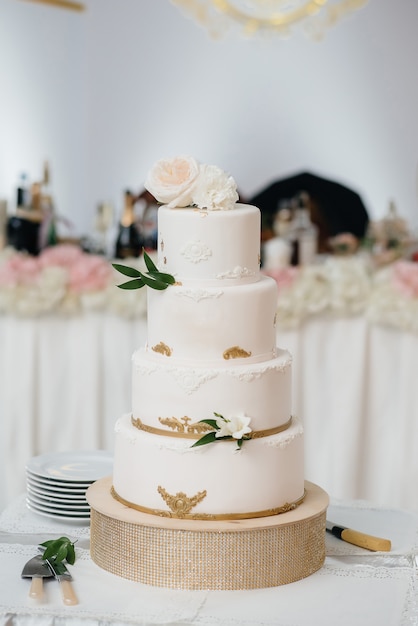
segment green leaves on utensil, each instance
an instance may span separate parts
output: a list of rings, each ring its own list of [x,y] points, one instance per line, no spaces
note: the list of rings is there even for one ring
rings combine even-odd
[[[42,559],[53,560],[55,564],[66,560],[69,564],[73,565],[76,558],[74,544],[69,538],[65,537],[59,537],[61,538],[45,541],[39,545],[45,548],[45,549],[42,555]]]
[[[169,274],[160,272],[150,257],[144,250],[144,259],[148,272],[144,273],[135,268],[130,267],[118,264],[111,264],[119,273],[134,279],[118,285],[119,288],[128,290],[139,289],[146,285],[157,290],[163,290],[175,283],[175,278]]]

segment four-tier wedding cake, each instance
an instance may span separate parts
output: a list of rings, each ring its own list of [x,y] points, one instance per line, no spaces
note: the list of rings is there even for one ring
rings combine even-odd
[[[256,207],[239,204],[235,181],[216,166],[202,165],[189,156],[159,161],[149,173],[145,186],[162,205],[158,213],[158,265],[145,255],[147,273],[119,265],[114,266],[131,279],[120,286],[126,289],[147,286],[148,296],[147,344],[134,353],[132,363],[132,412],[120,418],[115,427],[114,476],[97,482],[87,493],[92,511],[91,555],[98,565],[120,576],[155,585],[188,589],[244,589],[279,585],[302,578],[322,567],[325,551],[325,513],[329,498],[320,488],[304,480],[303,426],[291,411],[291,355],[276,346],[277,283],[260,273],[260,211]],[[111,537],[112,551],[103,549]]]

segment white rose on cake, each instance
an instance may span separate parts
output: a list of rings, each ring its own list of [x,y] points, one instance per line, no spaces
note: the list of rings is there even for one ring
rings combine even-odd
[[[200,171],[199,165],[194,158],[186,156],[179,156],[171,159],[164,159],[157,162],[149,172],[144,185],[147,190],[155,197],[157,201],[167,205],[168,208],[183,207],[189,206],[193,203],[192,198],[192,191]]]
[[[164,204],[169,208],[195,207],[209,211],[218,210],[232,210],[239,198],[234,179],[218,167],[213,165],[200,164],[193,157],[185,156],[179,156],[171,159],[165,159],[158,161],[148,173],[145,183],[145,188],[155,197],[157,201]]]
[[[200,208],[210,210],[231,210],[239,199],[234,179],[216,166],[212,165],[200,165],[200,173],[193,192],[193,203]]]

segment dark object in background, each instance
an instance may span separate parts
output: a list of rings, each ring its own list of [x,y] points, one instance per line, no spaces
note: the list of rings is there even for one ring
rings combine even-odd
[[[276,214],[285,200],[291,200],[302,192],[306,192],[309,197],[310,216],[313,223],[319,227],[319,251],[324,251],[328,249],[328,239],[342,233],[350,233],[359,239],[364,238],[369,220],[368,212],[360,196],[352,190],[338,183],[320,177],[310,173],[306,172],[276,181],[249,199],[249,203],[255,205],[260,209],[262,217],[262,239],[266,240],[274,236],[273,225]]]
[[[9,218],[7,225],[7,239],[8,245],[19,251],[23,251],[35,256],[39,254],[40,250],[39,241],[39,235],[40,223],[19,217],[13,216]]]
[[[136,199],[128,189],[125,193],[124,207],[119,225],[118,233],[115,246],[115,257],[119,259],[134,258],[141,256],[143,245],[143,241],[136,224],[136,220],[134,210],[134,206]]]

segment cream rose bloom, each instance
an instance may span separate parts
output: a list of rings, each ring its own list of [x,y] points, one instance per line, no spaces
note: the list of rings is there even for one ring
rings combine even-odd
[[[200,170],[200,174],[197,180],[193,193],[193,203],[200,208],[210,210],[228,210],[233,209],[239,198],[234,179],[218,167],[213,165],[201,165]]]
[[[180,156],[170,159],[163,159],[158,161],[149,172],[146,178],[145,187],[158,201],[168,206],[168,208],[179,208],[188,206],[193,203],[192,196],[192,192],[200,171],[199,165],[193,157],[185,156]]]

